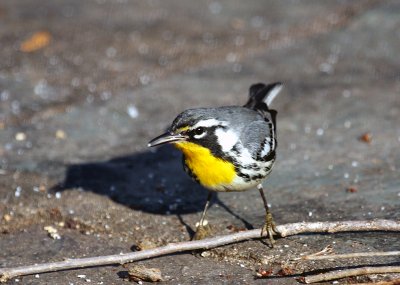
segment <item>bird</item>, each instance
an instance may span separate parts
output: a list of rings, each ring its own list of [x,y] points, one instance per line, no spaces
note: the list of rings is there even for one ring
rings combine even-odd
[[[242,106],[229,106],[187,109],[178,115],[165,133],[153,139],[148,143],[148,147],[152,147],[167,144],[172,144],[183,153],[183,166],[186,173],[195,181],[208,190],[208,195],[194,238],[198,239],[203,237],[205,217],[214,192],[231,192],[242,191],[257,188],[261,196],[265,210],[265,222],[261,230],[262,237],[266,234],[272,247],[275,243],[274,236],[280,234],[273,219],[264,191],[262,183],[270,174],[275,163],[277,146],[276,123],[277,111],[270,108],[271,104],[283,87],[282,83],[276,82],[271,84],[257,83],[250,86],[247,103]]]

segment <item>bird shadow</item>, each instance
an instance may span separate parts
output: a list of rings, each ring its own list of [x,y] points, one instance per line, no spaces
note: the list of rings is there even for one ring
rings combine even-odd
[[[68,165],[65,174],[64,181],[52,187],[51,192],[61,192],[66,190],[77,189],[88,191],[109,197],[116,202],[137,210],[149,213],[165,215],[177,215],[183,224],[182,214],[194,213],[202,211],[206,200],[207,194],[203,187],[193,182],[182,170],[182,154],[173,147],[166,145],[150,151],[112,158],[110,160]],[[236,214],[215,195],[212,204],[217,204],[235,217],[242,221],[247,228],[252,228],[252,225]],[[186,225],[189,233],[193,231]]]

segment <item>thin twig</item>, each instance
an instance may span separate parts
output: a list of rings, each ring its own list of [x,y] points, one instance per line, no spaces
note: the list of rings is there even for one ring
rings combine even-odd
[[[363,267],[352,269],[337,270],[326,273],[315,275],[309,276],[304,278],[305,283],[313,283],[333,280],[348,277],[364,275],[371,274],[394,273],[400,273],[400,266],[382,266],[380,267]]]
[[[325,247],[320,251],[304,256],[297,257],[292,259],[293,261],[302,260],[309,260],[316,256],[324,255],[328,254],[332,254],[333,253],[333,249],[332,245],[329,245]]]
[[[400,279],[393,279],[395,280],[385,281],[374,282],[362,283],[358,283],[355,285],[400,285]]]
[[[332,259],[336,260],[339,259],[354,258],[367,257],[388,256],[396,256],[400,255],[400,251],[389,251],[385,252],[360,252],[356,253],[340,254],[317,255],[314,254],[305,256],[298,258],[295,259],[297,260],[319,260]]]
[[[115,264],[122,264],[131,262],[169,254],[200,249],[208,249],[260,237],[261,232],[260,228],[255,230],[245,231],[217,237],[200,240],[168,244],[168,245],[152,249],[122,254],[74,259],[70,259],[58,262],[47,263],[16,267],[14,268],[4,268],[0,269],[0,282],[4,282],[13,277],[61,270]],[[367,231],[400,231],[400,221],[386,220],[374,220],[372,221],[352,221],[332,222],[296,223],[277,226],[277,229],[283,237],[304,233],[325,233]]]

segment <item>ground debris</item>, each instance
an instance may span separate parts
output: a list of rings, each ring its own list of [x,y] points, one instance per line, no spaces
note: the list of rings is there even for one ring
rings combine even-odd
[[[350,186],[352,187],[348,187],[346,190],[346,192],[350,193],[354,193],[358,192],[358,189],[356,187]]]
[[[142,239],[136,246],[137,250],[144,250],[156,248],[159,245],[153,241],[149,239]]]
[[[3,217],[3,218],[5,222],[9,222],[12,218],[11,215],[7,214],[6,213]]]
[[[368,132],[367,132],[363,134],[359,137],[359,140],[365,143],[371,144],[370,143],[372,142],[372,134]]]
[[[49,236],[53,239],[61,239],[61,238],[60,234],[59,234],[57,229],[52,226],[46,226],[45,225],[44,230],[47,231]]]
[[[277,275],[282,276],[289,276],[294,274],[295,272],[296,271],[292,268],[288,266],[282,266],[280,270],[278,271]]]
[[[51,40],[51,36],[49,32],[45,31],[40,31],[35,33],[30,37],[28,38],[21,44],[20,49],[22,52],[26,52],[27,53],[36,51],[45,47],[49,44]]]
[[[232,225],[228,225],[226,228],[231,231],[234,232],[239,232],[244,231],[247,229],[244,227],[238,227],[234,225],[230,224]]]
[[[271,268],[267,269],[259,268],[256,273],[256,276],[259,278],[265,278],[271,276],[273,273],[273,269]]]
[[[128,277],[129,281],[133,281],[137,282],[141,281],[152,282],[158,282],[163,281],[162,275],[161,274],[161,270],[157,268],[148,268],[142,265],[135,265],[128,268]]]

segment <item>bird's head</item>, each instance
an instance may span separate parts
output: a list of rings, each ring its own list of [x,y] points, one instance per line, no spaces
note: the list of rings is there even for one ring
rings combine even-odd
[[[238,136],[231,131],[229,127],[229,120],[220,114],[224,112],[219,108],[199,108],[197,109],[190,109],[183,112],[176,117],[167,132],[155,138],[148,143],[148,146],[151,147],[169,143],[173,143],[180,149],[184,151],[194,146],[198,146],[209,149],[214,155],[222,154],[221,151],[227,143],[232,146],[238,141]]]

